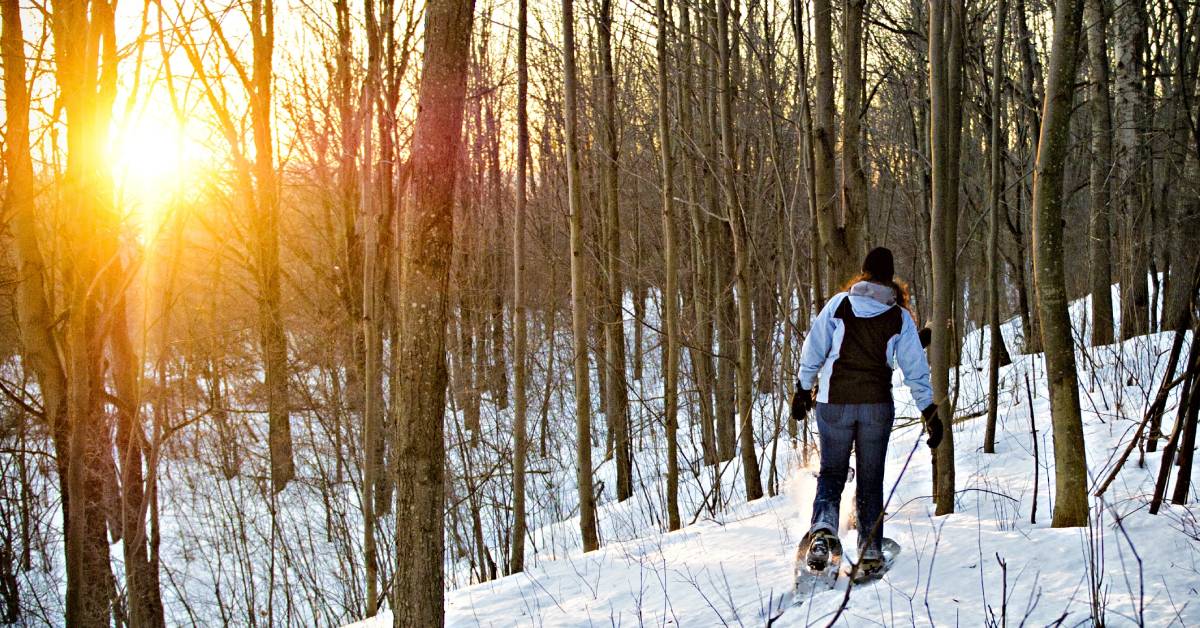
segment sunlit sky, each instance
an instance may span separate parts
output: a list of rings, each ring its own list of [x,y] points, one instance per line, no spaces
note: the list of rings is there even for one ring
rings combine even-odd
[[[217,20],[243,68],[249,73],[252,59],[248,3],[228,1],[164,0],[160,2],[118,2],[115,24],[118,53],[118,91],[112,112],[108,162],[120,208],[143,234],[156,228],[168,208],[183,198],[194,198],[207,179],[230,168],[231,140],[222,130],[184,45],[194,42],[214,97],[231,112],[237,149],[253,160],[253,137],[248,116],[246,91],[229,57],[210,27],[205,11]],[[273,65],[272,129],[276,166],[286,170],[292,161],[306,159],[314,132],[331,132],[322,119],[333,114],[328,95],[335,57],[333,1],[277,0]],[[46,31],[41,11],[31,5],[23,8],[25,36],[32,61],[29,70],[34,98],[32,118],[35,166],[44,174],[65,163],[50,152],[66,148],[49,140],[52,134],[38,131],[63,122],[54,112],[56,89],[53,73],[53,39]],[[351,0],[355,101],[361,86],[365,49],[361,0]],[[417,61],[410,64],[398,106],[402,120],[412,115]],[[408,0],[396,0],[398,31],[407,19]],[[420,46],[418,21],[416,38],[411,45]]]
[[[202,64],[223,101],[235,115],[241,152],[253,156],[253,141],[245,111],[246,94],[225,52],[216,41],[204,16],[205,9],[216,16],[241,62],[248,68],[251,55],[246,6],[229,1],[171,0],[141,3],[128,1],[117,3],[118,91],[112,118],[109,166],[117,189],[119,206],[139,223],[153,223],[178,196],[191,194],[206,174],[229,167],[229,139],[221,134],[191,63],[181,47],[183,24],[203,57]],[[274,58],[273,128],[278,166],[286,168],[290,160],[304,158],[312,143],[295,111],[299,109],[319,118],[332,112],[311,110],[322,107],[333,69],[333,2],[313,0],[280,0],[276,2],[276,42]],[[35,160],[43,171],[63,162],[48,155],[53,146],[43,130],[55,115],[52,52],[48,47],[43,59],[30,65],[34,96],[33,120]],[[510,0],[477,3],[477,13],[491,9],[490,20],[477,15],[475,46],[484,27],[490,30],[488,44],[493,60],[506,59],[504,67],[494,70],[512,92],[514,2]],[[645,4],[631,1],[617,3],[618,67],[633,35],[650,46],[653,30]],[[558,2],[531,2],[530,44],[553,60],[558,48]],[[362,0],[350,0],[354,32],[355,90],[359,89],[366,48],[362,40]],[[402,87],[399,108],[400,120],[411,120],[414,104],[420,53],[415,53]],[[24,9],[25,35],[32,57],[39,41],[54,42],[44,32],[41,10],[29,5]],[[591,4],[579,7],[581,55],[589,55]],[[786,29],[787,1],[772,2],[779,28]],[[503,133],[510,134],[513,113],[505,103]],[[533,67],[532,89],[539,89],[539,68]],[[413,45],[420,51],[420,22]],[[410,2],[396,0],[398,13]],[[906,13],[893,4],[892,17]],[[540,117],[537,110],[531,112],[534,122]],[[506,152],[512,142],[501,142]],[[405,13],[396,18],[403,25]]]

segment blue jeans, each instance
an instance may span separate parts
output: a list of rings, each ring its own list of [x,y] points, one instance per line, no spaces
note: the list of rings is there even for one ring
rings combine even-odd
[[[815,411],[819,435],[821,461],[816,496],[814,500],[811,531],[824,530],[836,535],[838,531],[840,498],[847,479],[849,462],[852,446],[856,451],[856,473],[857,483],[856,498],[859,544],[863,545],[869,538],[873,538],[870,549],[879,550],[883,539],[883,523],[882,519],[884,470],[887,448],[894,419],[894,405],[890,403],[862,404],[835,404],[817,403]]]

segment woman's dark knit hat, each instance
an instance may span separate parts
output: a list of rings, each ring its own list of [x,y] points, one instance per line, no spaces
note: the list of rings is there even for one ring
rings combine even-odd
[[[888,248],[882,247],[878,247],[873,249],[868,253],[863,262],[862,270],[870,275],[873,280],[884,282],[892,282],[894,275],[894,265],[893,254]]]

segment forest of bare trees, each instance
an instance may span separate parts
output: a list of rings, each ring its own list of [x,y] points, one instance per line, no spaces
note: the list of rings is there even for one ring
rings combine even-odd
[[[957,510],[956,450],[995,451],[999,368],[1021,355],[1043,352],[1053,424],[1053,526],[1086,528],[1097,481],[1085,454],[1079,374],[1098,346],[1173,331],[1163,386],[1140,382],[1149,411],[1135,410],[1119,465],[1164,447],[1155,504],[1189,502],[1200,392],[1197,304],[1200,270],[1200,5],[1182,0],[638,0],[422,0],[2,1],[4,92],[0,302],[0,623],[70,625],[338,625],[391,609],[395,626],[442,625],[445,591],[515,573],[570,551],[594,551],[622,532],[600,524],[600,507],[627,504],[665,532],[784,490],[781,442],[811,446],[813,427],[786,417],[809,320],[852,277],[868,248],[890,246],[921,326],[929,326],[934,397],[948,429],[939,448],[912,461],[934,469],[929,494],[940,516]],[[988,329],[987,406],[959,404],[965,338]],[[956,421],[986,416],[988,435],[979,442],[954,437]],[[1081,332],[1069,304],[1088,296],[1091,326]],[[1020,333],[1007,346],[999,327],[1012,318]],[[1165,429],[1166,394],[1183,394]]]

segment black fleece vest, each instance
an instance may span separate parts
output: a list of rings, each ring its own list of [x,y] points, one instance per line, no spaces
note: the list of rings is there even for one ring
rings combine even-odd
[[[887,356],[887,349],[890,339],[902,332],[902,310],[895,305],[879,315],[872,317],[858,317],[854,312],[848,295],[843,299],[834,316],[843,321],[844,333],[838,359],[833,363],[829,385],[828,403],[844,404],[892,403],[891,389],[892,369]]]

